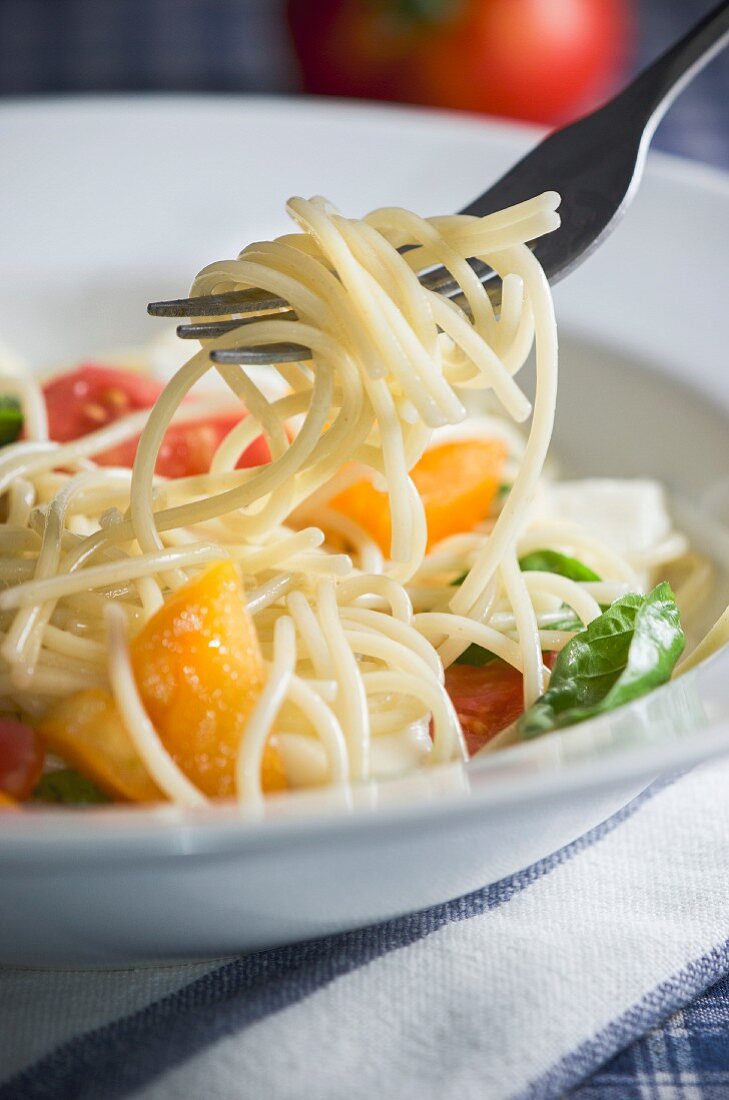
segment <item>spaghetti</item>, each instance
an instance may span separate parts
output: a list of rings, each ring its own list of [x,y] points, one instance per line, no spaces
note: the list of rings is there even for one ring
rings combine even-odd
[[[244,800],[260,798],[267,746],[276,745],[288,786],[359,781],[390,772],[465,757],[461,723],[446,686],[446,670],[471,647],[480,647],[523,675],[523,706],[531,706],[550,681],[544,654],[559,649],[610,600],[645,587],[654,567],[687,552],[680,534],[630,557],[573,522],[533,516],[553,427],[557,388],[557,336],[549,285],[528,243],[559,226],[557,194],[547,193],[491,216],[422,218],[399,208],[378,209],[361,220],[345,218],[323,199],[291,199],[287,207],[298,232],[246,247],[237,259],[212,263],[195,278],[193,296],[257,286],[290,302],[296,320],[267,316],[204,343],[168,384],[150,412],[139,412],[68,443],[49,442],[42,394],[29,377],[12,382],[25,411],[25,438],[0,451],[0,492],[5,494],[5,521],[0,528],[0,692],[3,709],[38,721],[55,702],[79,691],[107,690],[147,772],[165,798],[192,806],[207,797],[170,751],[144,708],[128,652],[129,640],[212,562],[232,561],[241,578],[265,669],[265,683],[248,718],[235,754],[235,791]],[[186,397],[213,371],[247,413],[218,445],[207,473],[167,480],[154,472],[166,432],[186,414]],[[485,511],[433,541],[434,507],[418,477],[436,451],[497,439],[498,468]],[[212,362],[211,350],[283,342],[308,346],[311,360],[269,366],[269,385],[243,367]],[[522,555],[543,547],[577,556],[599,574],[599,580],[578,581],[544,570],[522,571]],[[437,263],[448,269],[462,292],[450,301],[424,288],[417,275]],[[142,431],[132,471],[97,464],[92,456],[135,438]],[[467,261],[484,259],[504,280],[498,313]],[[514,378],[535,344],[537,389],[532,407]],[[239,458],[262,434],[270,452],[269,463],[238,470]],[[378,508],[384,519],[376,530],[369,519]],[[480,508],[480,490],[468,498],[468,507]],[[526,439],[515,426],[530,421]]]

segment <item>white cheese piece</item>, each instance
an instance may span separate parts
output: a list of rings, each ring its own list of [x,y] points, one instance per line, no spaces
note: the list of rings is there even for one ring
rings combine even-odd
[[[407,774],[421,766],[432,749],[432,743],[429,732],[429,720],[421,720],[413,723],[398,733],[381,734],[372,738],[370,750],[370,763],[372,775],[377,778],[385,778]]]
[[[585,479],[547,484],[539,496],[532,515],[534,521],[561,521],[577,523],[595,537],[603,541],[614,550],[624,556],[648,551],[660,544],[671,534],[672,526],[662,485],[652,480]]]
[[[288,733],[278,733],[275,738],[275,744],[279,752],[288,785],[293,789],[325,785],[329,780],[329,766],[326,752],[320,741],[313,737],[304,734]]]
[[[372,738],[370,748],[370,770],[372,778],[381,779],[408,774],[421,766],[432,749],[428,719],[413,723],[397,733],[378,735]],[[330,781],[330,771],[325,749],[316,738],[305,734],[283,732],[276,735],[275,742],[281,757],[287,782],[291,788],[321,786]]]

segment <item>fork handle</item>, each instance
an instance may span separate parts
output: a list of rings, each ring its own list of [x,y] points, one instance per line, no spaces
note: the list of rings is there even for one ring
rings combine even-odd
[[[729,0],[725,0],[710,11],[681,39],[652,63],[620,94],[616,97],[616,101],[636,100],[651,134],[675,98],[702,68],[729,43]]]

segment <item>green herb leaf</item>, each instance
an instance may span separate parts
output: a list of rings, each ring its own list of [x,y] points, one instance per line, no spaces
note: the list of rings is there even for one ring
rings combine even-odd
[[[20,403],[16,398],[9,396],[0,396],[0,446],[4,446],[17,440],[21,433],[23,425],[23,418]]]
[[[482,667],[491,662],[498,659],[496,654],[474,643],[469,645],[467,649],[458,657],[454,663],[459,664],[463,664],[478,667]]]
[[[31,801],[46,803],[60,803],[70,805],[89,805],[105,803],[110,801],[107,795],[103,792],[91,781],[73,769],[63,769],[45,774],[38,783],[31,796]]]
[[[600,577],[578,560],[552,550],[546,549],[531,552],[519,560],[522,571],[541,571],[552,572],[576,581],[600,581]],[[457,658],[455,663],[481,667],[496,659],[496,655],[480,646],[472,644]],[[565,607],[566,614],[564,619],[545,628],[552,630],[579,630],[581,626],[580,620]],[[453,586],[460,586],[468,575],[464,572],[451,582]]]
[[[564,618],[548,624],[541,627],[541,629],[551,631],[570,631],[577,632],[584,629],[582,621],[563,604],[563,609],[566,613]]]
[[[571,725],[590,717],[611,711],[667,682],[683,650],[685,641],[673,592],[667,583],[661,583],[647,596],[630,594],[616,601],[584,630],[575,635],[561,651],[555,665],[548,690],[520,719],[518,729],[522,739],[529,739],[554,729]]]
[[[519,560],[519,564],[522,571],[535,571],[550,572],[578,582],[589,582],[600,581],[601,577],[591,569],[575,558],[571,557],[550,549],[541,549],[529,553]]]
[[[599,582],[602,578],[591,569],[578,560],[562,553],[549,549],[540,549],[527,554],[518,561],[522,571],[536,571],[551,572],[578,582]],[[460,574],[450,583],[454,586],[460,586],[468,575],[467,571]]]

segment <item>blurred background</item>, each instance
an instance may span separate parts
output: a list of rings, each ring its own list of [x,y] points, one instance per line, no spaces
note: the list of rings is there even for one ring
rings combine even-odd
[[[714,5],[704,0],[0,0],[0,97],[105,92],[235,92],[272,94],[313,93],[428,104],[557,125],[579,115],[608,95]],[[729,168],[729,58],[721,54],[680,98],[657,133],[655,146]]]

